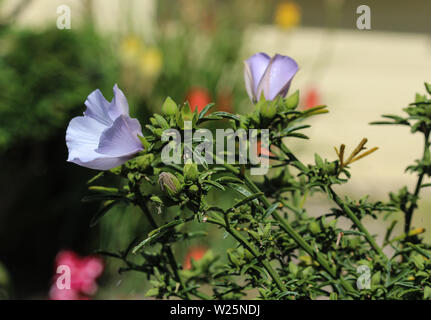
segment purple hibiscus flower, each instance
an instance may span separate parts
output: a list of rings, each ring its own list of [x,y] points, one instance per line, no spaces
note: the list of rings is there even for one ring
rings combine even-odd
[[[298,70],[298,64],[290,57],[277,54],[271,58],[266,53],[257,53],[245,61],[245,67],[244,74],[246,87],[249,97],[254,103],[258,101],[263,93],[266,100],[273,100],[278,96],[285,97],[290,87],[291,82]]]
[[[87,108],[83,116],[74,118],[70,122],[66,132],[66,142],[69,152],[68,161],[88,168],[100,170],[108,170],[121,165],[133,157],[133,155],[143,150],[143,147],[138,135],[142,136],[142,131],[140,123],[136,119],[132,119],[129,115],[129,106],[126,97],[116,84],[113,89],[114,95],[112,102],[108,102],[99,89],[90,94],[85,102]]]

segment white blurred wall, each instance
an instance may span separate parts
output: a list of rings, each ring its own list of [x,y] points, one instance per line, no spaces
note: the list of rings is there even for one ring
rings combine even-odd
[[[17,20],[18,25],[30,27],[42,27],[51,24],[55,27],[58,16],[57,8],[62,5],[66,5],[71,8],[72,26],[82,23],[82,17],[87,13],[91,12],[93,16],[96,27],[101,31],[106,32],[131,31],[142,34],[147,37],[151,37],[154,30],[154,24],[156,5],[156,0],[32,0],[28,6],[22,11]],[[0,12],[2,16],[6,16],[16,8],[23,0],[3,0],[0,4]]]

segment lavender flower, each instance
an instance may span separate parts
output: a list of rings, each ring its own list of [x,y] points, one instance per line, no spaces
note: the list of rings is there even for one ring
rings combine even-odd
[[[137,119],[132,119],[129,115],[129,108],[127,100],[122,91],[115,85],[113,90],[114,96],[112,102],[108,102],[99,89],[90,94],[85,102],[87,108],[83,116],[74,118],[70,122],[66,134],[66,142],[69,152],[68,161],[88,168],[102,170],[109,170],[122,164],[133,157],[133,155],[144,149],[138,135],[142,136],[141,126]]]
[[[257,53],[245,61],[245,67],[244,74],[246,87],[249,97],[254,103],[258,101],[263,93],[266,100],[273,100],[278,96],[284,97],[287,93],[290,87],[291,82],[298,70],[298,64],[290,57],[277,54],[271,58],[266,53]]]

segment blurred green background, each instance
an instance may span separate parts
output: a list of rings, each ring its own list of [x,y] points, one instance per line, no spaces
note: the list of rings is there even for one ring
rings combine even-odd
[[[345,109],[344,96],[338,89],[337,80],[347,82],[345,75],[330,71],[337,63],[337,51],[350,46],[347,40],[359,35],[356,25],[356,8],[364,1],[325,0],[271,0],[267,1],[251,0],[127,0],[83,0],[67,1],[45,0],[0,0],[0,298],[46,298],[53,272],[54,256],[62,249],[71,249],[84,255],[99,249],[115,251],[123,249],[135,238],[147,233],[146,222],[135,208],[115,207],[96,228],[89,229],[89,221],[98,208],[98,204],[80,202],[87,193],[86,182],[95,172],[66,162],[65,128],[72,117],[82,114],[86,96],[98,87],[111,100],[113,84],[118,83],[128,97],[132,115],[138,117],[143,124],[151,112],[158,112],[167,94],[178,102],[192,100],[201,105],[214,100],[219,111],[246,112],[249,104],[242,80],[242,61],[256,51],[280,51],[288,47],[305,66],[298,80],[304,109],[322,103],[339,106],[338,121],[348,120],[353,110]],[[373,34],[390,39],[389,44],[402,47],[405,42],[412,48],[403,61],[396,61],[382,69],[379,59],[384,60],[396,52],[376,52],[364,58],[371,71],[389,81],[394,77],[386,71],[399,68],[398,62],[410,71],[403,73],[400,90],[392,86],[377,94],[384,102],[387,96],[393,97],[392,112],[397,112],[415,95],[411,88],[422,89],[417,84],[430,79],[431,70],[429,13],[431,3],[426,0],[405,1],[372,0],[372,30],[354,42],[373,48]],[[119,263],[108,259],[98,298],[134,298],[142,296],[146,277],[136,274],[118,274]],[[332,142],[340,138],[358,142],[360,138],[350,124],[341,134],[328,125],[317,123],[316,143],[330,151]],[[210,248],[220,254],[230,245],[216,230],[211,229],[206,243],[187,243],[176,249],[179,256],[184,257],[194,248]],[[393,182],[395,168],[399,173],[395,182],[409,182],[408,178],[401,177],[405,152],[389,145],[389,154],[397,162],[397,166],[386,172],[386,184],[373,189],[382,198]],[[72,30],[60,30],[56,28],[57,7],[63,4],[70,5],[72,16]],[[381,109],[371,107],[356,120],[366,123],[379,117]],[[350,192],[367,190],[357,179]],[[367,179],[368,163],[355,172]],[[376,131],[371,133],[386,144],[388,137]],[[423,215],[416,224],[430,225],[429,217]],[[313,145],[296,147],[307,156]],[[310,208],[322,209],[324,200],[319,200]],[[322,131],[333,134],[321,144]],[[409,160],[420,152],[408,152]],[[336,79],[328,79],[328,74],[336,74]],[[367,91],[372,98],[378,93]],[[387,159],[388,153],[383,152],[382,159]],[[223,196],[227,204],[232,198]],[[407,146],[416,146],[406,139]]]

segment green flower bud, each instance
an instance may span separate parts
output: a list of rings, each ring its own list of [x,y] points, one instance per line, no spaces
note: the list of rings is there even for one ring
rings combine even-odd
[[[192,181],[194,182],[198,180],[199,174],[198,168],[196,163],[191,163],[193,162],[189,160],[184,166],[183,170],[184,174],[184,177],[186,181]]]
[[[153,202],[161,205],[163,204],[163,201],[157,196],[153,196],[149,199]]]
[[[295,276],[296,276],[297,272],[298,274],[299,268],[295,263],[291,261],[290,263],[289,261],[288,268],[289,272]]]
[[[316,221],[312,221],[309,225],[309,229],[312,234],[315,235],[321,232],[321,229],[319,225]]]
[[[136,165],[137,163],[139,169],[144,171],[145,170],[149,168],[154,159],[154,155],[150,153],[151,154],[147,154],[140,156],[139,155],[136,159],[135,157]]]
[[[269,120],[274,118],[277,113],[277,105],[278,99],[277,99],[273,101],[269,101],[263,100],[261,99],[256,106],[259,110],[262,117]]]
[[[299,103],[299,92],[297,89],[297,91],[284,100],[284,110],[289,110],[296,109]]]
[[[168,172],[163,172],[161,173],[160,173],[158,181],[161,189],[162,191],[167,193],[170,196],[174,196],[178,194],[181,190],[182,189],[181,184],[177,177],[174,175]]]
[[[176,120],[177,124],[180,129],[184,129],[184,122],[187,121],[191,121],[192,123],[192,127],[194,127],[197,121],[198,117],[198,116],[197,112],[192,112],[190,106],[188,102],[186,102],[177,110],[176,115]]]
[[[169,97],[167,97],[162,107],[162,113],[169,116],[175,116],[178,109],[177,105],[173,99]]]
[[[197,185],[193,184],[194,185],[190,186],[189,191],[192,193],[197,193],[199,191],[199,187]]]

